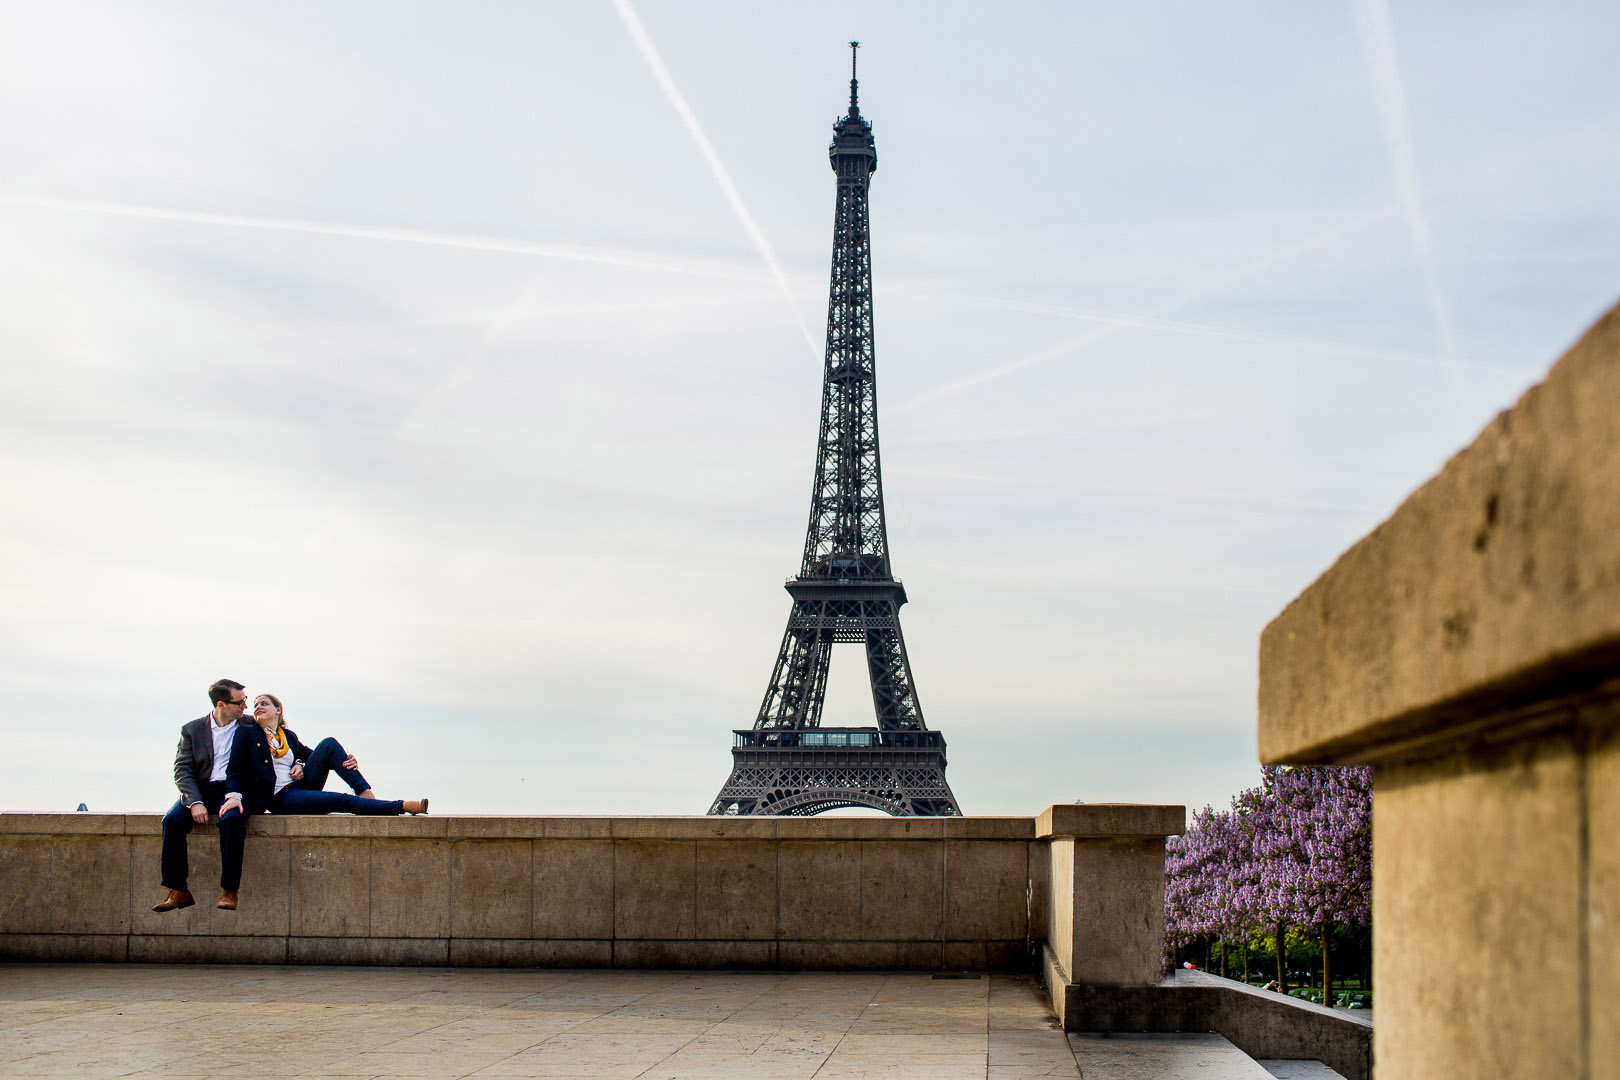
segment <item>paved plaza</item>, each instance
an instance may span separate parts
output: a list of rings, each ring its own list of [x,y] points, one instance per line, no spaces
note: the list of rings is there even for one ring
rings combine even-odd
[[[715,1078],[719,1079],[974,1078],[1079,1077],[1077,1062],[1033,979],[1018,974],[939,979],[928,973],[779,973],[127,965],[0,965],[0,1077],[126,1077],[247,1080],[386,1077],[392,1080],[448,1080],[463,1077]]]

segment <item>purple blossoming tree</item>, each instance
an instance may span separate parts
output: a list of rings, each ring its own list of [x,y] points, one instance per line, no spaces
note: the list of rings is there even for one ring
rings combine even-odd
[[[1261,927],[1274,928],[1277,937],[1279,984],[1286,993],[1286,962],[1283,945],[1289,925],[1317,933],[1323,941],[1324,1000],[1331,1000],[1328,936],[1333,927],[1370,922],[1371,858],[1371,769],[1361,768],[1267,768],[1260,785],[1236,795],[1228,812],[1207,807],[1196,814],[1187,833],[1168,842],[1165,923],[1168,947],[1203,937],[1229,940]]]

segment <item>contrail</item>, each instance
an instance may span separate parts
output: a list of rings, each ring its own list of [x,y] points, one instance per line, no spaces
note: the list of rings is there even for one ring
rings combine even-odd
[[[1432,361],[1432,354],[1373,348],[1345,343],[1293,337],[1237,328],[1172,320],[1137,314],[1111,312],[1012,300],[988,296],[970,296],[967,300],[988,307],[1093,322],[1125,328],[1147,329],[1162,332],[1368,358],[1405,362]]]
[[[1116,323],[1099,327],[1079,336],[1004,365],[940,385],[889,408],[889,415],[905,412],[931,401],[1077,352],[1133,327],[1132,319],[1151,319],[1169,310],[1263,272],[1277,265],[1392,215],[1397,208],[1386,207],[1363,214],[1297,242],[1215,275],[1171,297],[1133,313]]]
[[[629,0],[613,0],[616,9],[656,80],[697,146],[740,223],[755,245],[785,298],[794,319],[816,359],[821,360],[821,352],[801,314],[785,276],[768,241],[755,222],[714,148],[661,58]]]
[[[1439,280],[1411,146],[1411,137],[1397,61],[1393,29],[1387,0],[1351,0],[1363,55],[1378,103],[1391,164],[1423,278],[1425,290],[1435,324],[1438,347],[1445,364],[1447,382],[1459,412],[1466,416],[1460,365],[1456,356],[1448,305]]]
[[[542,292],[552,282],[548,276],[542,276],[530,282],[496,319],[487,326],[472,350],[431,388],[402,420],[395,431],[396,451],[403,444],[419,437],[436,414],[466,387],[484,367],[490,350],[509,328],[524,316]]]
[[[185,211],[138,205],[50,198],[19,197],[0,194],[0,205],[89,213],[230,227],[404,243],[533,256],[570,261],[658,271],[698,277],[737,280],[759,280],[760,272],[730,264],[603,247],[542,243],[501,238],[395,228],[349,225],[336,223]]]

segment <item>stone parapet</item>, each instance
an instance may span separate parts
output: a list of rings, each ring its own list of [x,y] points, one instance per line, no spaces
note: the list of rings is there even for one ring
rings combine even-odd
[[[1620,308],[1607,314],[1534,387],[1278,616],[1260,640],[1259,745],[1266,763],[1374,765],[1375,1060],[1380,1073],[1401,1077],[1620,1077],[1620,864]]]
[[[1050,931],[1051,839],[1038,838],[1036,818],[423,817],[259,816],[251,820],[238,911],[213,908],[219,870],[217,833],[198,826],[189,839],[193,908],[158,915],[159,814],[0,814],[0,958],[13,960],[385,964],[668,968],[915,969],[1032,969],[1040,940]],[[1137,883],[1135,924],[1153,925],[1162,908],[1162,835],[1157,878]],[[1068,940],[1090,941],[1109,970],[1129,967],[1106,957],[1120,944],[1111,933],[1070,929]],[[1107,887],[1115,905],[1131,902],[1115,882]],[[1144,840],[1133,832],[1118,839],[1133,852]],[[1067,907],[1089,918],[1092,906]],[[1083,846],[1109,842],[1095,834]]]
[[[1148,985],[1157,979],[1162,964],[1165,839],[1185,831],[1185,808],[1181,806],[1096,803],[1052,805],[1036,820],[1036,835],[1047,842],[1050,899],[1045,936],[1055,966],[1046,976],[1061,1018],[1061,988],[1073,985]]]

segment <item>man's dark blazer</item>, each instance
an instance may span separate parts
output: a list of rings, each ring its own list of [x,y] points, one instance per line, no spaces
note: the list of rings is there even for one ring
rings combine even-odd
[[[227,772],[227,790],[242,794],[245,814],[255,814],[270,810],[276,779],[273,758],[265,731],[258,723],[249,721],[239,727],[235,735]],[[301,742],[290,728],[282,727],[283,732],[296,763],[306,763],[312,751]]]
[[[181,801],[188,806],[202,801],[201,784],[211,776],[214,762],[214,748],[211,730],[213,719],[210,714],[183,724],[174,762],[174,779],[181,795]],[[253,723],[245,718],[237,725]]]

